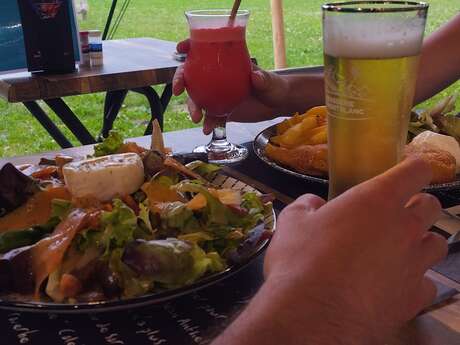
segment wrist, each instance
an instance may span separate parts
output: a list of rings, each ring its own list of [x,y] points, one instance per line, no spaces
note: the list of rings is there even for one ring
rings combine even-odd
[[[347,309],[342,310],[343,306],[323,291],[315,292],[314,281],[311,288],[304,288],[310,285],[300,284],[292,280],[285,280],[281,281],[268,278],[246,310],[228,331],[232,337],[239,336],[239,338],[233,338],[233,343],[246,344],[299,344],[334,345],[338,344],[349,345],[360,345],[375,344],[369,334],[368,329],[361,327],[359,322],[354,322],[344,313]],[[327,298],[318,297],[326,295]],[[225,342],[217,344],[228,344]]]
[[[283,82],[282,94],[280,98],[280,102],[276,111],[281,115],[285,116],[289,116],[298,111],[297,108],[298,108],[294,103],[295,100],[293,96],[295,87],[293,80],[290,75],[279,75],[280,78]]]
[[[284,99],[282,112],[289,115],[298,112],[302,113],[315,106],[325,105],[324,86],[324,79],[323,75],[304,75],[295,74],[291,75],[287,75],[283,76],[286,83],[286,91]]]

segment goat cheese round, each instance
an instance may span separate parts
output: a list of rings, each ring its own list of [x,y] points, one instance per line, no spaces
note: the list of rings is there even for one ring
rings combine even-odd
[[[124,153],[89,159],[66,164],[63,168],[63,173],[66,185],[72,196],[77,198],[92,197],[102,201],[107,201],[112,199],[117,196],[121,196],[134,193],[140,188],[144,181],[144,169],[142,161],[139,155],[134,153]]]

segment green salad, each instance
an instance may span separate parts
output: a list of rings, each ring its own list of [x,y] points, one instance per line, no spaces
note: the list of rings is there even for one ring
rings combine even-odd
[[[196,160],[186,165],[167,155],[165,150],[145,149],[131,143],[124,143],[118,133],[112,133],[105,142],[95,147],[95,157],[87,161],[55,160],[35,167],[30,171],[15,171],[19,179],[27,178],[27,194],[18,205],[10,206],[0,220],[0,293],[5,294],[20,294],[44,301],[49,300],[61,303],[73,303],[130,298],[182,287],[195,283],[204,276],[222,271],[251,253],[244,250],[249,240],[253,245],[270,233],[268,229],[254,241],[253,230],[263,225],[264,217],[272,212],[270,199],[255,192],[223,188],[212,182],[221,168],[217,166]],[[33,193],[29,192],[31,183],[37,186]],[[3,196],[0,187],[0,205]],[[36,219],[34,223],[23,218]]]

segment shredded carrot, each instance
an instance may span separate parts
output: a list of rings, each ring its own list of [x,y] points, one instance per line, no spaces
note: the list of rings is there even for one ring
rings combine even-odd
[[[100,225],[101,215],[102,212],[100,210],[96,210],[96,211],[89,213],[88,218],[88,227],[92,229],[99,229]]]
[[[121,198],[124,203],[133,210],[136,215],[139,215],[140,210],[139,206],[132,196],[130,195],[126,195]]]
[[[59,286],[59,289],[63,296],[67,298],[70,297],[74,297],[78,295],[82,289],[82,285],[79,279],[74,276],[74,275],[66,273],[62,275]]]
[[[76,234],[88,226],[88,215],[83,209],[75,209],[69,214],[67,218],[58,225],[50,236],[43,239],[33,246],[31,251],[32,261],[32,272],[34,273],[35,281],[35,290],[34,297],[37,302],[40,298],[40,287],[45,280],[60,264],[67,250]]]
[[[113,205],[110,203],[106,203],[102,205],[102,209],[105,211],[109,212],[113,211]]]
[[[118,153],[133,153],[140,154],[145,152],[146,150],[146,149],[138,145],[134,142],[127,142],[122,145],[117,152]]]
[[[48,179],[54,174],[58,172],[58,168],[55,166],[48,166],[46,167],[31,174],[31,175],[33,178],[42,179]]]

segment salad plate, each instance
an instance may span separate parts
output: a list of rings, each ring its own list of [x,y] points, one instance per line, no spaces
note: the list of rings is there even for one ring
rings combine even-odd
[[[274,231],[276,224],[276,216],[273,209],[264,215],[263,221],[258,227],[253,230],[253,241],[248,249],[247,255],[241,262],[237,262],[231,265],[223,271],[209,275],[190,285],[175,289],[154,293],[147,294],[139,297],[118,300],[71,304],[65,303],[22,301],[23,297],[13,295],[0,297],[0,308],[15,311],[42,313],[56,313],[69,314],[109,312],[142,307],[162,303],[200,290],[218,283],[227,278],[235,274],[249,265],[265,250],[269,243],[269,238],[261,238],[262,232],[267,230]],[[259,193],[252,187],[238,180],[223,174],[218,174],[214,180],[214,183],[221,186]]]
[[[74,161],[68,156],[42,162],[39,166],[17,167],[7,163],[0,171],[0,309],[44,313],[95,313],[137,308],[164,302],[216,284],[250,265],[267,247],[276,224],[276,217],[272,204],[272,196],[261,193],[249,185],[225,174],[219,167],[202,161],[183,162],[168,153],[160,140],[152,143],[151,150],[141,148],[131,143],[124,143],[111,134],[105,143],[95,147],[95,157]],[[19,195],[10,193],[12,184]],[[92,192],[85,196],[83,190]]]

